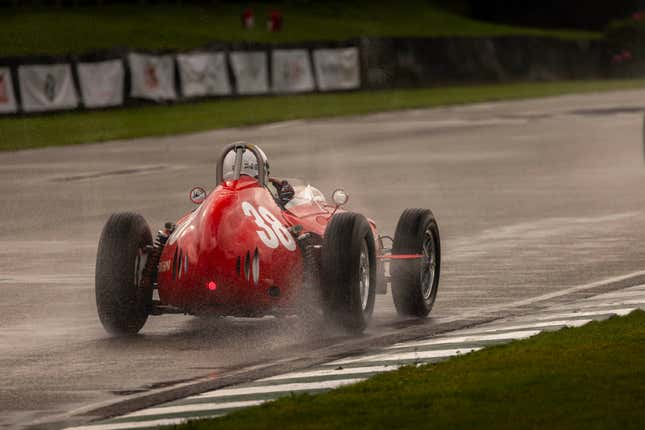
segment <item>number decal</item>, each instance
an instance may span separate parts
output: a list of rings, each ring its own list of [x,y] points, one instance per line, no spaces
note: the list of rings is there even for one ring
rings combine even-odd
[[[253,216],[257,226],[262,229],[257,231],[258,235],[265,245],[270,248],[277,248],[279,245],[279,240],[272,228],[266,224],[264,219],[260,215],[253,205],[247,202],[243,202],[242,207],[243,211],[246,216]]]
[[[264,207],[259,207],[259,211],[263,218],[269,222],[274,232],[277,236],[281,244],[290,251],[294,251],[296,248],[296,244],[294,238],[284,225],[270,212]]]
[[[257,209],[248,202],[242,202],[242,209],[245,215],[253,217],[256,225],[263,230],[256,230],[259,237],[267,247],[275,249],[281,244],[289,251],[294,251],[296,248],[295,240],[285,226],[271,213],[265,207],[261,206]]]

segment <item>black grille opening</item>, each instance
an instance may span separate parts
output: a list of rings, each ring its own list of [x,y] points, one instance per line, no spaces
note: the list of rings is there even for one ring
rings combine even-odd
[[[280,296],[281,292],[279,287],[275,286],[271,286],[268,291],[269,295],[272,297],[276,298]]]
[[[246,256],[244,263],[244,275],[246,280],[249,280],[250,278],[250,272],[251,258],[250,253],[251,252],[247,251]]]
[[[177,262],[178,252],[178,248],[176,248],[173,258],[172,269],[172,278],[173,280],[176,279],[177,275]]]
[[[177,271],[178,279],[180,279],[181,278],[181,274],[183,258],[183,252],[180,248],[179,253],[178,260]]]

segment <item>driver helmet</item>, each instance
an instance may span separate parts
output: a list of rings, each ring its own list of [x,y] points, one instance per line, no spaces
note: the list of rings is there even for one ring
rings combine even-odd
[[[261,160],[257,160],[253,152],[249,150],[245,150],[242,157],[242,164],[240,174],[250,176],[254,178],[258,178],[259,172],[258,162],[264,163],[266,176],[267,176],[266,180],[268,181],[269,171],[269,166],[268,159],[262,149],[256,146],[261,156]],[[226,181],[232,179],[234,174],[235,155],[235,151],[231,150],[225,157],[223,163],[223,177]]]

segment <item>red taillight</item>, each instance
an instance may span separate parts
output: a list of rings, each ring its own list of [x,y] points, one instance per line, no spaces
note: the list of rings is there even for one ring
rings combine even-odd
[[[217,289],[217,285],[215,281],[210,281],[207,285],[209,290],[214,291]]]

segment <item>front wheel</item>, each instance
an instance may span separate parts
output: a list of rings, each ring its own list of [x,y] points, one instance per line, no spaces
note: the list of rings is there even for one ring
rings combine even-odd
[[[372,230],[368,221],[363,215],[349,212],[336,214],[330,221],[325,232],[321,254],[321,273],[323,305],[325,313],[346,330],[353,333],[361,333],[366,327],[373,312],[376,288],[376,271],[375,248]]]
[[[134,213],[115,213],[110,216],[103,229],[99,243],[96,262],[95,283],[96,302],[99,318],[106,331],[115,335],[129,335],[136,334],[143,326],[147,320],[149,306],[152,300],[152,288],[144,288],[141,281],[147,255],[147,246],[153,244],[149,226],[142,216]]]
[[[392,292],[394,303],[398,313],[405,316],[426,317],[432,308],[436,298],[439,281],[441,256],[440,237],[437,223],[431,211],[427,209],[406,209],[400,217],[395,232],[392,251],[393,255],[402,254],[418,254],[422,257],[418,259],[411,259],[393,260],[390,265]]]

